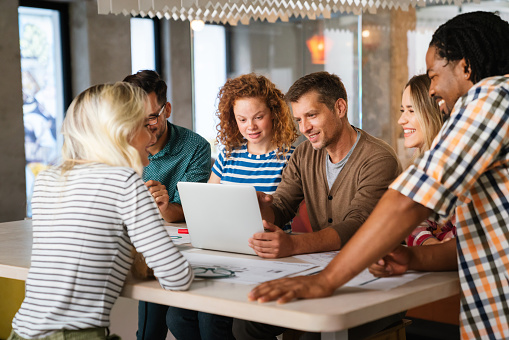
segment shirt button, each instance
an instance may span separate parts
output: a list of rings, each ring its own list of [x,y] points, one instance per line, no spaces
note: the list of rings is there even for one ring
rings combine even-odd
[[[333,221],[332,217],[331,219],[330,217],[328,220],[329,223],[332,223]]]
[[[332,200],[333,198],[330,194],[328,197],[328,200]]]

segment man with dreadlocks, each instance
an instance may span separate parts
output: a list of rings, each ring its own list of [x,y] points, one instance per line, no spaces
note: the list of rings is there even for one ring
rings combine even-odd
[[[461,339],[509,339],[509,112],[509,24],[493,13],[475,12],[458,15],[438,28],[433,37],[426,56],[427,72],[431,80],[430,94],[450,117],[435,140],[434,147],[419,158],[393,182],[365,223],[324,271],[318,275],[277,280],[261,284],[250,292],[249,299],[264,302],[277,299],[281,304],[296,298],[312,298],[328,296],[362,270],[388,252],[393,251],[371,267],[371,271],[380,276],[401,274],[407,270],[453,270],[458,268],[461,284]],[[403,247],[398,245],[421,221],[432,216],[438,219],[445,219],[455,211],[457,220],[457,240],[426,247]]]

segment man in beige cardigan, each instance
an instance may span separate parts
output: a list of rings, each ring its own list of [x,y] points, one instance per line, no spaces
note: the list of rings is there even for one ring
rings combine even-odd
[[[273,196],[258,193],[265,227],[268,232],[254,234],[250,241],[250,245],[260,257],[273,258],[283,257],[306,253],[339,250],[365,221],[388,186],[402,171],[396,155],[388,144],[349,124],[347,115],[348,105],[346,89],[338,76],[324,72],[317,72],[302,77],[293,84],[286,95],[287,100],[291,105],[292,111],[301,133],[308,139],[297,147],[282,175],[282,180]],[[313,233],[294,235],[285,233],[277,226],[282,226],[293,218],[302,200],[305,200]]]
[[[401,167],[394,151],[388,144],[349,124],[347,116],[348,102],[345,88],[338,76],[324,72],[317,72],[302,77],[293,84],[286,95],[286,100],[290,102],[293,114],[301,132],[308,139],[297,147],[282,175],[282,180],[273,196],[258,193],[265,228],[270,232],[256,233],[250,240],[250,244],[259,256],[269,258],[285,257],[298,254],[338,250],[344,245],[364,222],[388,187],[401,171]],[[284,332],[286,328],[249,321],[234,319],[233,332],[236,339],[248,340],[261,339],[276,339],[276,336]],[[299,235],[287,234],[275,225],[281,226],[294,217],[301,200],[305,200],[313,232]],[[404,312],[349,329],[349,337],[356,339],[363,338],[377,332],[403,317]],[[319,334],[309,333],[307,338],[320,338]]]

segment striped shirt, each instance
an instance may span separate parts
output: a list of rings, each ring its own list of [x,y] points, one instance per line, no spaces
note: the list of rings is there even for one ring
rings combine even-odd
[[[75,330],[87,328],[108,327],[111,308],[119,295],[132,262],[131,242],[145,258],[163,288],[175,290],[186,290],[192,281],[192,272],[186,260],[174,245],[161,223],[156,205],[140,177],[131,168],[115,167],[95,163],[78,165],[62,176],[60,168],[53,168],[40,173],[36,179],[33,198],[33,241],[31,265],[26,283],[25,298],[13,321],[13,328],[17,334],[25,338],[45,337],[60,329]]]
[[[246,142],[240,148],[233,150],[230,156],[226,160],[224,150],[220,153],[213,166],[212,171],[221,179],[221,183],[229,184],[236,183],[243,183],[253,185],[257,191],[263,192],[267,194],[271,194],[275,192],[279,183],[281,182],[282,171],[296,148],[292,146],[288,153],[283,157],[277,157],[279,151],[275,150],[263,155],[255,155],[248,152]]]
[[[294,151],[295,147],[291,147],[284,157],[278,157],[279,151],[275,150],[263,155],[255,155],[248,152],[246,142],[240,148],[234,149],[229,157],[225,160],[225,150],[221,152],[216,160],[212,170],[220,179],[222,184],[236,184],[241,183],[253,185],[257,191],[263,192],[267,194],[273,194],[281,181],[283,170]],[[282,229],[288,232],[291,231],[291,223],[287,223]]]
[[[458,100],[448,122],[444,125],[436,139],[434,147],[420,158],[392,184],[391,188],[431,209],[444,221],[456,209],[458,263],[461,288],[461,339],[509,339],[509,116],[509,75],[484,79],[469,90],[467,94]]]

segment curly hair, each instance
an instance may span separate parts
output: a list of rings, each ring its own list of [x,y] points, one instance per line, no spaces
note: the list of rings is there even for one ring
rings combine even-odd
[[[289,150],[292,144],[297,139],[297,131],[289,108],[284,99],[284,95],[270,80],[263,76],[250,73],[238,77],[233,79],[228,79],[221,88],[218,95],[219,103],[216,114],[219,119],[219,123],[216,128],[218,132],[217,138],[217,142],[224,145],[226,157],[229,157],[234,149],[241,146],[244,142],[244,138],[238,128],[233,109],[236,101],[241,98],[262,98],[265,102],[271,113],[273,120],[273,134],[271,142],[281,153],[277,156],[283,157]]]
[[[435,48],[438,55],[448,61],[457,61],[465,58],[466,66],[466,71],[471,68],[471,80],[474,84],[487,77],[498,75],[503,75],[509,73],[509,24],[497,15],[489,12],[472,12],[459,15],[451,19],[437,29],[433,35],[432,39],[429,46]]]

